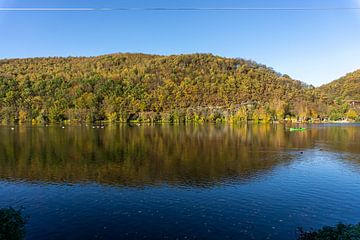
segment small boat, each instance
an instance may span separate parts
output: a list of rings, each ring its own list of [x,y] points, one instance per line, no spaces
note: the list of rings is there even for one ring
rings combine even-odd
[[[295,131],[304,131],[307,129],[305,128],[292,128],[288,129],[292,132]]]

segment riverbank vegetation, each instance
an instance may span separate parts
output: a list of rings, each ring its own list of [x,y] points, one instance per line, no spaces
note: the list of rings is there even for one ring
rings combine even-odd
[[[97,121],[118,122],[239,122],[251,120],[268,122],[273,121],[290,121],[359,120],[359,110],[355,106],[354,99],[349,99],[348,94],[359,92],[351,87],[352,79],[346,84],[348,90],[340,92],[328,91],[328,87],[315,88],[276,72],[270,68],[248,60],[224,58],[207,54],[178,55],[166,56],[135,54],[114,54],[95,57],[43,58],[0,60],[0,122],[5,123],[31,123],[35,124],[65,122],[93,122]],[[360,96],[354,95],[355,100],[360,100]],[[339,80],[338,89],[344,80]],[[356,74],[350,78],[359,79]]]
[[[25,234],[25,227],[26,221],[22,214],[20,210],[16,210],[12,208],[3,208],[1,209],[0,210],[0,239],[3,240],[20,240],[24,238]]]
[[[351,240],[360,239],[360,223],[356,225],[349,225],[341,224],[341,223],[333,227],[327,226],[317,231],[304,231],[300,228],[300,234],[298,240],[337,240],[341,239],[346,240]]]

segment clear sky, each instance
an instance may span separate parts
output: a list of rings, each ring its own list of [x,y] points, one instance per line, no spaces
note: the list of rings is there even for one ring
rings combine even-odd
[[[288,74],[292,77],[317,86],[335,79],[360,67],[360,10],[348,11],[246,11],[242,12],[232,11],[114,11],[64,12],[0,12],[0,58],[6,58],[52,56],[90,56],[118,52],[138,52],[158,54],[207,53],[228,57],[239,57],[253,60],[267,65],[282,73]],[[136,0],[31,0],[0,0],[0,7],[105,7],[109,8],[126,7],[276,7],[360,7],[360,0],[236,0]]]

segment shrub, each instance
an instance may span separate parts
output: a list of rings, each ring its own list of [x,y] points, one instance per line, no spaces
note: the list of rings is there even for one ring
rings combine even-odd
[[[16,210],[12,208],[2,208],[4,209],[0,209],[0,239],[3,240],[19,240],[24,238],[25,234],[25,226],[26,222],[20,210]]]
[[[334,227],[326,226],[321,229],[317,231],[303,231],[303,229],[299,229],[299,235],[298,240],[355,240],[360,239],[360,223],[356,225],[347,225],[340,223]]]

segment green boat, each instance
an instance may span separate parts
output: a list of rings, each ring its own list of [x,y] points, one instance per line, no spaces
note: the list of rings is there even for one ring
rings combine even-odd
[[[295,131],[304,131],[307,129],[305,128],[292,128],[288,129],[292,132]]]

